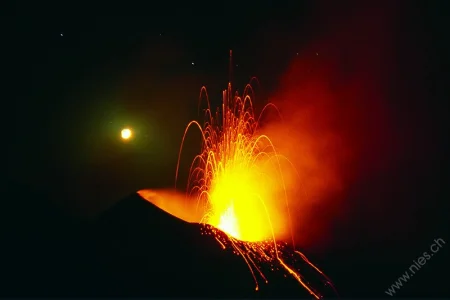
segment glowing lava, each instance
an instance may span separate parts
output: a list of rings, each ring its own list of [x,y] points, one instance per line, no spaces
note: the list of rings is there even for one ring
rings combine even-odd
[[[201,153],[195,157],[191,166],[188,184],[188,195],[197,198],[197,208],[204,215],[199,222],[205,224],[206,234],[213,234],[223,248],[229,247],[245,260],[253,277],[258,291],[260,280],[268,281],[262,269],[280,269],[290,275],[314,297],[318,299],[321,295],[293,266],[292,258],[295,254],[309,268],[318,274],[322,283],[334,289],[329,279],[301,253],[292,246],[292,250],[284,243],[277,241],[277,237],[290,229],[290,219],[288,203],[280,160],[287,160],[277,153],[275,148],[268,136],[258,134],[259,119],[255,118],[252,102],[253,91],[251,85],[247,85],[242,96],[233,96],[230,83],[223,93],[222,111],[218,110],[213,116],[205,87],[201,89],[200,101],[204,95],[208,106],[205,111],[206,121],[202,127],[197,121],[191,121],[186,128],[181,145],[176,174],[177,180],[182,149],[187,132],[191,126],[197,127],[201,132],[203,140]],[[269,104],[263,110],[269,107],[274,105]]]
[[[241,235],[239,230],[238,221],[236,217],[233,205],[232,203],[231,205],[220,217],[220,221],[217,227],[223,231],[237,238]]]

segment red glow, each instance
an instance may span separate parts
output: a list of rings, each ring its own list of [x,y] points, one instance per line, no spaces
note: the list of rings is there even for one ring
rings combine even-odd
[[[388,200],[381,187],[370,183],[371,176],[387,176],[404,156],[415,150],[405,136],[411,132],[413,127],[400,131],[401,121],[398,115],[398,103],[405,103],[404,110],[409,108],[406,101],[397,97],[406,97],[402,80],[398,75],[398,66],[395,62],[398,53],[396,35],[399,15],[394,4],[362,2],[353,2],[350,10],[340,2],[328,3],[318,8],[318,34],[308,47],[302,48],[282,79],[278,90],[269,100],[277,105],[284,116],[284,123],[273,123],[264,129],[279,150],[289,158],[300,172],[301,186],[293,179],[289,188],[290,199],[302,199],[292,202],[297,243],[323,249],[320,245],[333,243],[334,226],[344,220],[354,228],[366,227],[374,234],[383,232],[382,227],[386,226],[391,232],[404,230],[407,226],[404,218],[402,226],[397,225],[398,219],[392,221],[391,225],[386,224],[389,209],[397,199]],[[351,194],[360,193],[360,198],[353,199]],[[327,29],[320,31],[321,21]],[[359,185],[366,184],[364,192]],[[386,179],[385,186],[391,184]]]

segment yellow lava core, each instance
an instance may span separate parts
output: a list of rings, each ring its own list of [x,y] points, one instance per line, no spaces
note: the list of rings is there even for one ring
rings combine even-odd
[[[246,153],[245,145],[235,144],[236,149],[233,149],[238,153],[233,153],[233,159],[222,167],[216,169],[209,190],[209,207],[205,216],[205,222],[218,228],[240,240],[249,241],[263,241],[271,238],[272,234],[271,221],[266,209],[271,186],[270,178],[258,168],[256,164],[252,166],[254,162],[252,157]]]
[[[130,139],[132,135],[132,131],[130,129],[126,128],[124,128],[123,130],[122,128],[121,134],[121,138],[125,140],[126,140]]]
[[[217,227],[231,236],[242,241],[255,242],[265,241],[274,237],[275,231],[282,231],[286,225],[285,218],[281,216],[279,208],[285,208],[284,196],[280,200],[276,200],[284,188],[279,162],[281,158],[276,152],[268,136],[257,134],[258,123],[254,116],[250,95],[251,86],[247,85],[244,97],[231,97],[231,84],[228,89],[223,92],[223,99],[222,116],[218,112],[214,119],[209,106],[209,99],[206,114],[208,119],[203,128],[195,121],[191,122],[187,129],[192,125],[197,125],[201,130],[203,137],[203,143],[202,152],[193,160],[188,186],[191,194],[196,196],[200,208],[205,212],[201,222]],[[206,95],[206,89],[201,90]]]
[[[220,216],[220,220],[217,226],[217,227],[225,232],[227,232],[232,236],[238,238],[240,238],[240,233],[238,225],[238,222],[235,214],[233,205],[232,205]]]
[[[197,127],[202,135],[202,150],[194,159],[191,165],[188,182],[188,198],[193,197],[197,199],[197,211],[203,216],[199,222],[205,224],[209,233],[214,235],[216,239],[224,249],[229,248],[242,257],[247,264],[256,284],[256,290],[259,289],[259,279],[269,282],[260,265],[273,266],[272,269],[282,269],[296,280],[316,299],[321,298],[321,294],[307,282],[285,257],[285,250],[288,246],[277,241],[278,236],[290,229],[290,216],[287,195],[280,161],[288,159],[278,154],[269,137],[258,133],[259,119],[255,118],[252,102],[253,90],[250,84],[247,85],[242,96],[232,94],[230,82],[227,90],[223,91],[222,110],[213,115],[205,87],[201,88],[200,101],[204,95],[208,106],[205,110],[206,121],[203,126],[196,121],[191,121],[185,129],[179,154],[175,178],[177,182],[181,154],[186,135],[190,127]],[[324,281],[326,285],[332,285],[328,278],[292,245],[292,249],[287,256],[290,260],[295,254]],[[267,104],[262,112],[273,104]]]

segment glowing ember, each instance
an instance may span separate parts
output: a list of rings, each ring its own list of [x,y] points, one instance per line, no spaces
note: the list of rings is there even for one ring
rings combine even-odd
[[[206,121],[202,127],[197,121],[191,121],[185,130],[180,151],[176,173],[177,178],[182,148],[186,134],[191,126],[197,127],[203,135],[202,152],[196,156],[191,166],[188,184],[188,194],[197,198],[199,210],[203,212],[203,218],[199,221],[204,224],[207,234],[212,234],[224,249],[231,248],[245,260],[253,277],[258,291],[260,280],[268,282],[262,270],[279,268],[290,275],[314,297],[318,299],[322,295],[312,287],[294,267],[294,263],[291,258],[294,254],[320,277],[320,281],[334,289],[329,279],[302,254],[277,241],[277,236],[289,229],[289,209],[280,162],[284,158],[277,153],[269,137],[264,135],[257,135],[259,119],[255,119],[252,103],[252,87],[248,83],[242,96],[231,95],[231,83],[228,88],[223,93],[222,109],[213,116],[205,87],[201,89],[201,97],[205,96],[208,107],[205,111]],[[271,106],[269,103],[263,110]]]

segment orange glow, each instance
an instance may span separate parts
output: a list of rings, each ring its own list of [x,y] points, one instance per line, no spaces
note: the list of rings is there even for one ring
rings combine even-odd
[[[176,173],[176,182],[178,177],[181,153],[187,132],[193,126],[198,128],[202,135],[202,152],[194,158],[190,169],[186,202],[176,197],[174,201],[155,200],[156,193],[140,191],[143,197],[176,216],[190,222],[198,222],[206,225],[204,233],[213,235],[223,249],[230,248],[245,261],[255,282],[255,290],[259,289],[260,279],[268,283],[267,277],[263,274],[262,266],[282,270],[295,279],[317,300],[322,296],[317,289],[306,282],[292,262],[287,263],[286,256],[291,259],[295,254],[302,262],[306,262],[305,269],[310,268],[317,274],[322,282],[334,289],[327,277],[302,254],[286,244],[277,240],[290,235],[293,242],[285,180],[283,175],[288,165],[291,174],[296,172],[289,160],[278,153],[269,136],[258,134],[259,119],[255,118],[252,102],[253,90],[250,84],[247,85],[242,96],[233,96],[230,83],[223,93],[222,109],[213,116],[205,87],[201,89],[200,100],[205,96],[207,105],[205,112],[206,120],[202,127],[197,121],[191,121],[186,128],[180,149]],[[194,204],[186,204],[192,198],[196,198],[194,213]],[[269,104],[263,110],[270,108],[275,106]]]
[[[250,85],[246,86],[245,97],[231,97],[231,84],[223,93],[223,113],[221,119],[218,114],[213,119],[205,89],[202,89],[202,95],[206,95],[208,107],[205,113],[209,119],[203,128],[195,120],[189,124],[186,131],[192,126],[197,126],[203,134],[203,152],[193,160],[188,186],[191,195],[197,197],[198,205],[204,213],[201,222],[217,227],[233,237],[243,241],[254,242],[272,239],[275,233],[283,233],[287,228],[285,222],[284,209],[287,203],[283,196],[281,201],[277,201],[284,188],[283,178],[280,169],[280,162],[283,158],[277,154],[268,136],[256,134],[258,123],[254,116],[250,94],[252,90]]]
[[[251,152],[255,151],[255,142],[248,139],[242,139],[234,142],[230,160],[223,165],[219,162],[213,162],[211,168],[214,164],[217,168],[210,171],[212,175],[210,188],[208,187],[209,192],[204,194],[208,198],[204,222],[219,228],[220,229],[236,238],[246,241],[262,241],[272,237],[273,234],[270,216],[267,211],[267,206],[272,192],[276,187],[269,174],[264,169],[264,163],[268,162],[269,156],[267,153],[265,158],[255,159]],[[218,157],[223,156],[224,153],[217,153]],[[208,159],[215,159],[216,157]]]
[[[180,195],[174,191],[166,190],[153,190],[147,189],[138,191],[138,194],[143,198],[147,200],[163,210],[178,218],[191,223],[198,223],[202,216],[196,207],[195,202],[186,199],[185,195]]]

